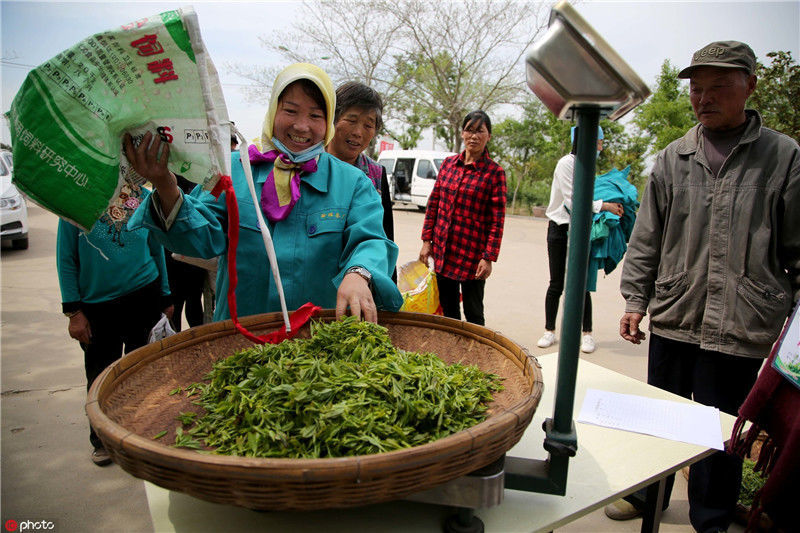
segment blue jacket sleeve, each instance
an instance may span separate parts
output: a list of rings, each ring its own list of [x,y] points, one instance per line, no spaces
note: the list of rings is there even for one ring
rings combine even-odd
[[[169,231],[165,231],[154,207],[158,195],[154,194],[137,208],[128,224],[129,229],[147,228],[159,243],[171,251],[192,257],[211,259],[225,253],[227,246],[226,230],[227,224],[227,210],[225,204],[224,194],[217,200],[209,193],[198,187],[190,194],[183,196],[183,202],[175,220]]]
[[[171,294],[166,266],[165,255],[165,249],[154,237],[151,232],[148,236],[148,246],[153,259],[159,272],[161,283],[161,287],[162,295],[166,296]]]
[[[80,266],[78,252],[78,241],[79,229],[75,226],[60,219],[58,225],[56,258],[62,304],[79,303],[81,299],[79,287],[79,270]]]
[[[402,304],[402,297],[395,283],[391,278],[398,256],[398,246],[387,238],[383,229],[383,211],[380,198],[371,182],[367,179],[361,179],[356,182],[343,236],[345,243],[340,259],[340,273],[332,282],[338,287],[348,268],[361,265],[372,273],[373,293],[376,306],[380,309],[397,311]]]

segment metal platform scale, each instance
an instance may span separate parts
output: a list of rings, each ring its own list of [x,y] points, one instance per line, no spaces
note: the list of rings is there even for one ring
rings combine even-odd
[[[526,57],[527,85],[549,110],[562,120],[577,120],[577,144],[564,308],[560,340],[553,416],[544,421],[546,460],[531,459],[505,456],[478,471],[425,491],[408,496],[408,500],[456,507],[459,512],[449,518],[444,528],[449,533],[478,533],[483,531],[483,524],[474,514],[475,509],[492,507],[502,503],[505,489],[560,495],[565,495],[569,461],[577,452],[577,436],[572,418],[584,298],[587,279],[596,159],[597,134],[600,117],[617,120],[643,102],[651,92],[628,65],[578,13],[567,1],[561,1],[552,8],[547,32],[529,50]]]

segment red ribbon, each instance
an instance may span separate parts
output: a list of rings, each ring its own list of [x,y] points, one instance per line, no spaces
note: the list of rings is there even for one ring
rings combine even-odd
[[[280,329],[265,335],[257,336],[253,334],[240,324],[237,314],[235,290],[237,285],[236,254],[239,236],[239,212],[234,189],[230,176],[222,176],[211,192],[217,200],[222,193],[226,193],[226,203],[228,214],[228,270],[229,282],[227,294],[227,299],[230,313],[234,326],[241,334],[254,343],[259,344],[276,344],[296,336],[301,328],[314,316],[318,314],[321,308],[309,302],[290,314],[289,320],[292,330],[287,334],[285,325]]]

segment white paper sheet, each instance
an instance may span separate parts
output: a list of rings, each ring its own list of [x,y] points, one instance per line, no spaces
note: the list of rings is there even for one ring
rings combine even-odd
[[[590,424],[646,434],[677,441],[700,445],[719,450],[723,450],[720,416],[719,410],[713,407],[669,401],[593,389],[588,389],[577,421]]]

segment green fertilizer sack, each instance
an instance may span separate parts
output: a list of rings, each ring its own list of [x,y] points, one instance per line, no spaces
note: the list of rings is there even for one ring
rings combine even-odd
[[[149,17],[85,39],[31,71],[14,100],[8,115],[13,145],[15,184],[38,204],[87,230],[100,218],[107,217],[116,224],[123,225],[138,205],[144,180],[131,169],[122,151],[122,135],[128,131],[137,144],[148,130],[170,143],[169,170],[211,190],[221,175],[230,175],[230,125],[217,73],[201,38],[196,13],[189,7]]]

